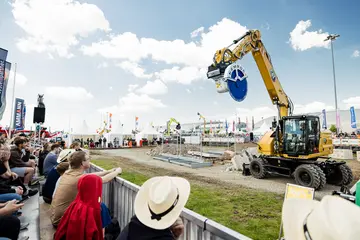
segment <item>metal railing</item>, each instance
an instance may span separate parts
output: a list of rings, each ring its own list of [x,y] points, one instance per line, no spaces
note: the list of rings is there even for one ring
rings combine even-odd
[[[136,185],[117,176],[114,180],[109,183],[103,185],[103,202],[107,205],[114,217],[117,217],[122,230],[127,225],[134,214],[134,205],[133,205],[139,186]],[[192,211],[185,208],[182,212],[181,216],[185,225],[184,233],[180,238],[180,240],[249,240],[251,239],[226,227]],[[94,172],[103,171],[105,170],[93,164],[92,164],[88,172]]]

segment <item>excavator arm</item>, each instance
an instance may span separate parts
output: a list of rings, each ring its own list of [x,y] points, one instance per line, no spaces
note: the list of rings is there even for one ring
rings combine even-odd
[[[176,123],[177,124],[176,129],[179,130],[181,129],[181,125],[180,124],[176,119],[172,118],[171,117],[167,124],[167,131],[166,135],[169,136],[170,136],[170,128],[172,123]]]
[[[205,117],[198,112],[197,115],[198,113],[199,119],[200,121],[202,119],[204,121],[204,125],[203,134],[205,134],[206,126],[206,121]]]
[[[219,92],[229,92],[228,81],[239,81],[244,79],[235,80],[225,76],[226,72],[230,71],[235,68],[239,61],[247,54],[251,52],[262,77],[272,103],[278,107],[279,115],[280,118],[286,116],[292,115],[293,105],[291,101],[284,91],[273,68],[270,56],[261,40],[261,34],[259,30],[250,30],[243,36],[233,41],[232,45],[217,51],[215,53],[212,65],[208,67],[207,77],[215,81],[217,87]],[[234,91],[237,91],[236,87]]]

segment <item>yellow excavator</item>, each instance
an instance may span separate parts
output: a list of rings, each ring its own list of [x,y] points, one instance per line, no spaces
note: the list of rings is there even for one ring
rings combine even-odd
[[[171,125],[172,123],[176,123],[177,124],[176,127],[177,130],[181,130],[181,126],[179,122],[175,119],[174,118],[170,118],[170,119],[167,123],[167,130],[165,136],[170,136],[171,134]]]
[[[259,70],[268,93],[273,104],[277,106],[278,112],[277,121],[275,118],[272,124],[273,130],[268,132],[262,137],[258,143],[258,149],[260,156],[252,159],[244,170],[248,170],[253,177],[260,179],[264,178],[268,175],[277,175],[294,177],[297,184],[318,190],[324,187],[326,183],[343,186],[348,185],[353,181],[353,175],[351,170],[345,162],[331,160],[328,155],[333,153],[333,146],[330,132],[321,132],[320,121],[318,116],[310,115],[293,115],[293,104],[283,89],[274,70],[269,53],[267,51],[261,39],[261,34],[259,30],[250,30],[237,39],[229,46],[215,52],[213,60],[213,64],[208,67],[207,77],[215,81],[217,92],[222,93],[229,92],[233,99],[240,102],[245,99],[247,92],[247,76],[244,70],[240,64],[241,59],[247,54],[251,52]]]

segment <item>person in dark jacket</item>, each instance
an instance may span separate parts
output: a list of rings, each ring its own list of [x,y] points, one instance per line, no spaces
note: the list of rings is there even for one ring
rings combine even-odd
[[[39,153],[38,166],[39,172],[42,176],[43,174],[43,169],[44,161],[48,153],[50,152],[51,148],[51,144],[49,143],[45,143],[43,147],[43,150]]]
[[[24,184],[26,188],[27,188],[33,177],[35,172],[35,161],[33,160],[29,160],[26,162],[23,161],[23,158],[29,158],[30,156],[30,152],[27,145],[27,141],[24,139],[20,137],[19,137],[14,140],[15,146],[15,147],[11,149],[11,155],[9,161],[10,170],[15,173],[20,177],[24,177]],[[26,154],[23,154],[23,150],[25,150]]]
[[[162,240],[174,240],[180,237],[184,228],[180,215],[188,199],[190,192],[190,184],[185,178],[163,176],[165,177],[155,177],[148,180],[141,187],[136,196],[134,204],[135,215],[121,233],[117,240],[149,240],[153,239]]]

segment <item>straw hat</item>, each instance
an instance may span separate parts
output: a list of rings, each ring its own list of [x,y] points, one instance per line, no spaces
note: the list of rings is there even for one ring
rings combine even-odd
[[[339,197],[331,196],[325,196],[320,203],[314,200],[296,199],[289,199],[284,201],[282,217],[285,240],[351,240],[360,239],[360,207],[350,202]]]
[[[59,163],[68,159],[69,156],[74,152],[75,152],[75,149],[65,149],[61,151],[57,159],[57,163]]]
[[[190,194],[190,183],[184,178],[164,176],[162,177],[155,177],[148,180],[143,184],[136,196],[134,206],[135,214],[141,223],[153,229],[165,229],[170,227],[177,219],[180,215],[187,201]]]

